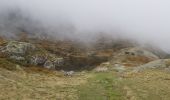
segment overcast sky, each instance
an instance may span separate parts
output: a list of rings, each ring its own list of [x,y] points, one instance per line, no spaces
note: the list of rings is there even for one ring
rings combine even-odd
[[[20,8],[26,12],[30,13],[32,17],[40,21],[45,25],[49,25],[49,30],[52,26],[54,29],[51,29],[55,31],[55,28],[59,23],[68,23],[75,28],[76,32],[79,36],[84,36],[80,38],[86,39],[89,37],[85,34],[90,34],[97,35],[97,33],[102,32],[103,34],[107,33],[115,37],[119,35],[124,38],[129,38],[137,40],[142,43],[151,43],[155,44],[165,50],[170,51],[170,0],[9,0],[0,0],[0,11],[2,11],[11,8],[16,8],[14,7]],[[69,31],[68,33],[60,32],[63,34],[69,35]],[[0,19],[1,17],[3,15],[0,15]],[[53,33],[55,36],[55,32]]]

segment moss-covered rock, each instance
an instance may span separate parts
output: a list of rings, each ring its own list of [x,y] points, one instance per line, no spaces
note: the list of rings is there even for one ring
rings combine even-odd
[[[35,50],[35,46],[32,44],[24,42],[12,41],[10,41],[5,47],[4,53],[5,52],[6,52],[11,55],[23,56],[27,54],[25,53],[31,52]]]

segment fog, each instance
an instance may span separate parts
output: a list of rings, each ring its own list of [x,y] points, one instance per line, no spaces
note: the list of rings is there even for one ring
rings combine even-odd
[[[13,36],[21,29],[29,33],[37,33],[33,35],[43,35],[47,34],[52,37],[57,39],[58,38],[67,38],[76,39],[84,41],[89,41],[93,40],[100,34],[104,35],[108,35],[114,38],[120,38],[129,39],[137,41],[142,44],[152,44],[158,46],[164,50],[170,52],[170,19],[170,0],[9,0],[0,0],[0,31],[1,35],[8,36]],[[16,17],[10,19],[9,14],[14,12],[18,14],[11,15]]]

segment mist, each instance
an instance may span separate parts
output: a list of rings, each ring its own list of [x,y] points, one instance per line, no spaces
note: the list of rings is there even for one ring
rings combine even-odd
[[[31,34],[39,36],[43,36],[48,35],[54,38],[59,39],[67,39],[67,38],[80,40],[85,41],[93,41],[99,35],[107,35],[113,38],[120,38],[133,40],[138,42],[141,44],[152,44],[159,47],[165,51],[170,52],[170,19],[170,0],[9,0],[11,1],[4,0],[0,0],[0,34],[3,36],[7,36],[14,37],[19,31],[23,30]],[[11,18],[10,16],[16,16]]]

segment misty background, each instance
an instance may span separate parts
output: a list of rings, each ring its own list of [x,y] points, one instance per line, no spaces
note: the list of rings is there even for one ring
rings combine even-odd
[[[0,0],[0,36],[13,37],[19,32],[22,31],[26,32],[35,36],[45,36],[47,35],[57,39],[67,39],[67,38],[84,41],[94,41],[98,35],[108,36],[117,39],[117,38],[134,40],[142,44],[151,44],[157,46],[166,51],[170,52],[170,6],[170,0],[9,0],[11,1],[4,0]]]

